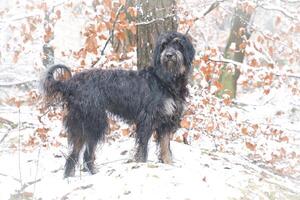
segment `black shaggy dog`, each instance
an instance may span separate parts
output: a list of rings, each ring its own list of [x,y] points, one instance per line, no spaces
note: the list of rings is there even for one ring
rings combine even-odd
[[[160,36],[155,47],[153,61],[153,66],[140,71],[110,70],[92,69],[71,76],[70,69],[63,65],[57,65],[53,66],[47,71],[46,76],[42,83],[46,100],[50,105],[59,102],[63,102],[65,111],[64,121],[64,125],[68,133],[68,139],[69,143],[72,147],[72,151],[66,161],[64,177],[74,176],[76,164],[80,153],[85,145],[85,150],[83,158],[86,169],[93,174],[97,172],[94,165],[95,155],[95,149],[98,142],[103,141],[106,130],[108,126],[107,112],[117,115],[131,123],[136,123],[136,152],[133,160],[140,162],[147,162],[147,151],[148,142],[153,132],[156,132],[158,137],[157,141],[160,148],[160,160],[164,163],[171,163],[170,138],[171,133],[178,128],[180,119],[183,111],[183,105],[188,94],[187,86],[189,73],[191,72],[191,65],[194,58],[195,51],[190,41],[185,35],[175,32],[171,32]],[[55,72],[62,70],[68,73],[70,78],[66,80],[57,80],[54,77]]]

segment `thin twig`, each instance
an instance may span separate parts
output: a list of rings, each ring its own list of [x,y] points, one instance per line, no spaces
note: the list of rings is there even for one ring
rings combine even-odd
[[[234,65],[242,67],[246,67],[250,69],[256,70],[260,70],[258,69],[256,69],[249,65],[243,63],[237,62],[236,61],[224,58],[222,58],[218,60],[210,58],[208,60],[212,62],[217,62],[226,63],[226,64],[230,63]],[[286,77],[300,79],[300,75],[294,74],[279,74],[275,72],[269,72],[273,75],[277,77]]]
[[[221,2],[224,2],[224,0],[220,1],[221,0],[218,0],[213,3],[211,5],[207,11],[203,14],[203,17],[210,13],[210,12],[219,6]]]
[[[2,117],[0,117],[0,121],[2,124],[6,124],[12,127],[15,126],[16,126],[15,123],[9,120]]]
[[[21,132],[20,128],[21,124],[20,115],[20,106],[18,110],[19,111],[18,114],[18,160],[19,174],[19,178],[21,187],[21,189],[23,185],[22,180],[21,164],[21,135],[20,130]]]
[[[39,81],[36,79],[31,79],[33,80],[28,80],[19,82],[7,83],[0,83],[0,87],[7,87],[18,86],[31,83]]]
[[[116,18],[115,18],[111,32],[111,33],[104,46],[102,50],[101,51],[101,56],[94,62],[95,63],[91,65],[91,69],[92,68],[97,65],[101,58],[102,55],[103,57],[104,53],[104,52],[109,42],[112,41],[113,43],[114,32],[116,24],[117,21],[120,14],[124,7],[124,5],[121,5],[118,9],[116,14]]]
[[[298,22],[298,19],[291,14],[280,8],[274,7],[270,6],[272,5],[267,5],[264,4],[257,6],[265,10],[271,11],[275,11],[279,12],[288,18],[292,20],[297,20]]]
[[[220,5],[220,3],[226,1],[224,0],[216,0],[215,2],[211,4],[211,6],[207,9],[202,16],[203,17],[204,17]],[[187,35],[191,28],[191,25],[190,25],[185,33],[185,35]],[[201,18],[197,17],[193,20],[195,22]]]
[[[75,188],[71,191],[67,193],[61,197],[61,200],[64,200],[69,199],[68,196],[69,195],[73,192],[75,191],[88,189],[89,188],[93,187],[93,184],[87,184],[89,185],[80,186]]]
[[[39,166],[39,161],[40,155],[41,147],[40,145],[38,153],[38,157],[36,167],[36,172],[34,182],[34,188],[33,192],[32,199],[34,199],[34,195],[36,190],[36,185],[38,172]]]
[[[1,144],[8,135],[8,133],[7,133],[1,138],[0,143]]]
[[[300,1],[298,0],[288,0],[290,1],[284,0],[280,0],[285,3],[296,4],[300,3]]]
[[[39,179],[25,183],[24,184],[19,192],[19,193],[23,192],[26,188],[33,184],[37,184],[36,183],[41,181],[42,179],[41,178]]]
[[[20,182],[20,180],[12,176],[6,174],[0,173],[0,176],[8,177],[13,179],[15,181]]]
[[[137,23],[136,22],[136,26],[144,25],[148,25],[154,23],[158,21],[164,21],[169,18],[177,16],[174,14],[170,14],[172,15],[166,15],[168,16],[153,19],[149,21],[145,21]]]
[[[42,14],[41,12],[37,12],[35,13],[31,13],[27,15],[18,17],[13,17],[9,19],[0,20],[0,24],[3,23],[9,23],[15,21],[17,21],[33,17],[41,16]],[[71,0],[67,0],[62,2],[55,4],[57,5],[53,5],[50,9],[52,9],[52,10],[57,7],[64,4],[69,1]]]

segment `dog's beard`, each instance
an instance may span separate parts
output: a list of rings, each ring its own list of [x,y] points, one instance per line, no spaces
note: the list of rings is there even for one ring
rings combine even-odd
[[[166,51],[163,51],[161,55],[161,63],[164,68],[171,73],[172,73],[173,76],[177,76],[182,75],[186,73],[186,68],[184,65],[183,60],[183,56],[181,52],[176,50],[176,51],[172,52],[174,53],[172,57],[170,57],[166,56]]]

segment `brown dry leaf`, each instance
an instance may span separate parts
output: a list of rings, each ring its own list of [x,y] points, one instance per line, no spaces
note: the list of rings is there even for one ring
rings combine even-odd
[[[258,124],[253,124],[252,127],[256,132],[259,127]]]
[[[42,128],[38,128],[36,131],[39,137],[40,137],[43,142],[47,141],[48,134],[49,128],[43,128],[45,127]]]
[[[255,58],[251,60],[249,65],[253,67],[258,67],[258,62]]]
[[[226,105],[230,105],[232,103],[232,99],[230,98],[227,98],[223,99],[224,104]],[[229,116],[231,117],[230,114]],[[230,118],[229,117],[229,119],[230,119]]]
[[[119,2],[121,5],[125,5],[126,4],[126,0],[119,0]]]
[[[25,146],[34,146],[36,143],[36,138],[32,136],[29,136],[29,138],[27,142],[26,141]]]
[[[275,20],[275,26],[279,26],[281,22],[281,17],[279,16],[277,16]]]
[[[270,47],[268,48],[269,54],[272,58],[274,54],[274,50],[273,47]]]
[[[111,9],[112,7],[112,1],[110,0],[103,0],[103,5],[108,8]]]
[[[264,38],[260,35],[258,35],[256,39],[258,43],[264,43]]]
[[[21,52],[19,51],[15,51],[14,54],[13,59],[13,63],[18,63],[16,62],[20,59],[19,58]]]
[[[267,95],[270,93],[270,89],[266,89],[262,92]]]
[[[44,41],[45,43],[49,42],[53,36],[53,32],[50,26],[48,26],[45,28]]]
[[[116,34],[116,38],[120,41],[124,41],[126,36],[124,32],[117,32]]]
[[[62,11],[58,10],[56,12],[57,19],[60,19],[61,17],[61,12]]]
[[[185,119],[181,120],[180,125],[182,128],[190,128],[190,123],[187,118],[183,118]]]
[[[223,89],[223,85],[219,82],[218,81],[214,81],[213,83],[217,88],[219,90]]]
[[[130,23],[128,29],[132,32],[130,33],[136,34],[136,27],[135,23]]]
[[[241,130],[242,134],[244,135],[248,135],[248,129],[245,127],[244,126]]]
[[[97,50],[98,46],[97,44],[97,40],[95,36],[96,35],[91,35],[91,36],[87,38],[85,43],[86,47],[86,51],[92,53],[94,53],[96,55],[98,54]]]
[[[25,43],[29,41],[33,41],[33,38],[31,33],[24,33],[22,34],[24,38],[23,41]]]
[[[47,3],[43,2],[43,3],[37,5],[37,8],[43,10],[43,11],[47,11],[48,9]]]
[[[176,142],[182,143],[183,142],[180,136],[177,136],[175,139]]]
[[[137,9],[134,7],[128,7],[127,11],[128,11],[129,14],[133,17],[137,17]]]
[[[186,132],[182,135],[183,139],[183,143],[185,144],[189,144],[188,139],[187,141],[188,136],[188,132]]]
[[[209,123],[206,127],[206,130],[208,133],[212,133],[214,129],[214,124],[213,123]]]
[[[80,61],[80,66],[85,66],[86,64],[84,59]]]
[[[288,143],[289,142],[289,138],[286,136],[282,136],[284,137],[280,137],[279,140],[281,142],[287,142]]]
[[[247,44],[248,43],[244,42],[239,45],[239,49],[245,49],[247,45]]]
[[[101,32],[105,30],[106,30],[106,24],[104,22],[100,22],[97,27],[97,32]]]
[[[127,13],[123,12],[119,14],[119,19],[122,23],[123,22],[127,20],[126,14]]]
[[[217,55],[217,49],[213,48],[211,50],[210,48],[210,53],[212,54],[210,54],[212,57]]]
[[[246,29],[242,27],[239,29],[239,36],[241,36],[245,35],[246,31]]]
[[[125,129],[120,130],[122,131],[122,135],[124,136],[128,136],[130,132],[129,129],[129,128]]]
[[[258,145],[254,144],[253,144],[249,142],[244,143],[246,144],[246,147],[252,151],[255,151],[256,150],[256,146]]]
[[[194,134],[193,139],[196,140],[200,139],[200,134]]]

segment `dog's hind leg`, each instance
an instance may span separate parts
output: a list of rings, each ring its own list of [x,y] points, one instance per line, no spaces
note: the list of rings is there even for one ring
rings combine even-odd
[[[107,119],[107,117],[105,111],[101,112],[102,111],[96,111],[98,112],[98,116],[89,116],[88,122],[86,122],[86,127],[85,131],[86,137],[86,148],[85,150],[83,160],[84,158],[85,168],[86,170],[93,174],[97,173],[94,162],[95,160],[95,152],[98,142],[101,142],[104,138],[105,132],[108,126]]]
[[[96,157],[95,156],[95,152],[97,144],[97,141],[91,139],[87,141],[86,148],[84,154],[84,164],[85,170],[90,172],[92,174],[98,173],[97,172],[96,168],[95,170],[94,162]]]
[[[66,161],[65,168],[64,176],[65,178],[76,175],[75,174],[75,167],[78,161],[79,154],[84,144],[84,139],[81,137],[75,137],[77,138],[72,138],[72,151],[68,157]]]
[[[86,138],[85,137],[83,133],[84,128],[84,124],[82,121],[82,115],[77,110],[73,109],[68,111],[68,113],[64,118],[64,125],[67,130],[68,134],[68,142],[70,147],[72,147],[72,150],[69,155],[67,159],[66,159],[64,176],[65,178],[76,175],[75,174],[75,167],[78,161],[78,158],[81,151],[85,143]]]

